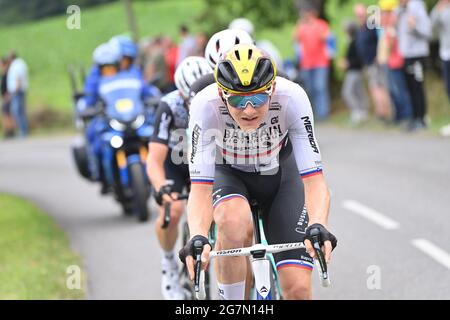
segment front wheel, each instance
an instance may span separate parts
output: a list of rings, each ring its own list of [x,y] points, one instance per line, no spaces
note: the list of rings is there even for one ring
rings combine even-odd
[[[124,215],[127,216],[131,216],[133,213],[133,203],[127,200],[123,200],[123,202],[121,202],[122,210]]]
[[[148,220],[149,216],[149,210],[147,204],[149,194],[148,189],[148,184],[141,163],[133,163],[128,166],[131,187],[133,198],[133,202],[134,208],[138,215],[138,221],[144,222]]]

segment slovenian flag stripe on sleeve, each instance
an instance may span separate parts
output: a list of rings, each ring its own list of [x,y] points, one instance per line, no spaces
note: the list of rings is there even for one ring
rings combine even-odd
[[[201,184],[212,185],[214,184],[214,180],[212,179],[191,179],[191,183],[194,184]]]
[[[304,172],[300,174],[301,176],[301,178],[306,178],[314,176],[320,174],[324,173],[323,172],[321,168],[317,168],[319,169],[316,169],[312,171]]]

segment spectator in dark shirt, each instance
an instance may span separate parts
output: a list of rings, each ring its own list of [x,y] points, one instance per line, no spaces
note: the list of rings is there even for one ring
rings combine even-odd
[[[9,138],[14,136],[14,129],[15,125],[11,113],[10,107],[10,103],[11,99],[7,89],[7,73],[9,66],[9,59],[3,57],[0,62],[0,73],[1,77],[0,81],[1,93],[2,118],[2,124],[5,138]]]
[[[382,67],[377,63],[376,59],[377,55],[378,37],[376,26],[369,26],[367,19],[367,9],[365,5],[361,4],[354,5],[354,13],[358,21],[359,27],[356,37],[356,46],[358,53],[368,77],[369,89],[375,108],[375,113],[379,119],[386,122],[390,120],[391,108],[389,95],[387,91],[387,77]]]
[[[340,67],[346,70],[345,78],[342,89],[342,96],[350,112],[350,120],[352,124],[358,124],[367,119],[369,108],[369,103],[363,79],[363,65],[361,60],[359,57],[356,45],[356,37],[359,28],[356,23],[350,22],[345,27],[350,42],[349,44],[345,60],[340,62]]]

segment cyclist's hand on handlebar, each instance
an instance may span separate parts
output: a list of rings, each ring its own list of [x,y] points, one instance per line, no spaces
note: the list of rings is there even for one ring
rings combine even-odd
[[[172,196],[171,198],[172,189],[172,185],[171,184],[167,184],[163,186],[156,192],[155,191],[154,197],[157,203],[161,206],[163,203],[164,202],[172,202],[173,200]]]
[[[306,237],[304,242],[306,247],[307,251],[312,258],[317,258],[315,250],[313,246],[313,239],[314,233],[318,233],[320,247],[325,256],[326,263],[328,264],[331,260],[331,255],[332,251],[337,245],[337,238],[322,225],[317,223],[310,226],[306,229]],[[315,232],[310,231],[315,230]]]
[[[162,201],[163,205],[165,203],[174,202],[172,201],[177,200],[175,199],[177,198],[172,195],[164,194],[162,197]]]
[[[194,243],[199,240],[203,245],[202,253],[201,254],[202,270],[205,270],[207,267],[209,259],[209,254],[212,249],[211,245],[206,237],[198,235],[191,238],[187,244],[179,252],[179,258],[187,267],[190,279],[194,281],[194,272],[196,257],[195,248]]]

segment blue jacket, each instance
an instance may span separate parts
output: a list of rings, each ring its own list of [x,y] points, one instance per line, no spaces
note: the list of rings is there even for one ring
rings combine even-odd
[[[100,81],[101,76],[100,69],[98,65],[94,64],[91,68],[86,78],[84,86],[85,99],[87,107],[95,105],[96,102],[98,98],[98,88]]]
[[[86,106],[89,107],[94,106],[97,101],[99,97],[99,85],[102,78],[100,71],[99,65],[93,65],[90,70],[88,75],[86,78],[84,88]],[[143,74],[139,67],[133,64],[128,70],[120,71],[119,74],[123,74],[125,78],[126,77],[130,77],[139,79],[142,83],[142,98],[145,99],[152,97],[158,97],[162,94],[157,87],[144,83]]]

